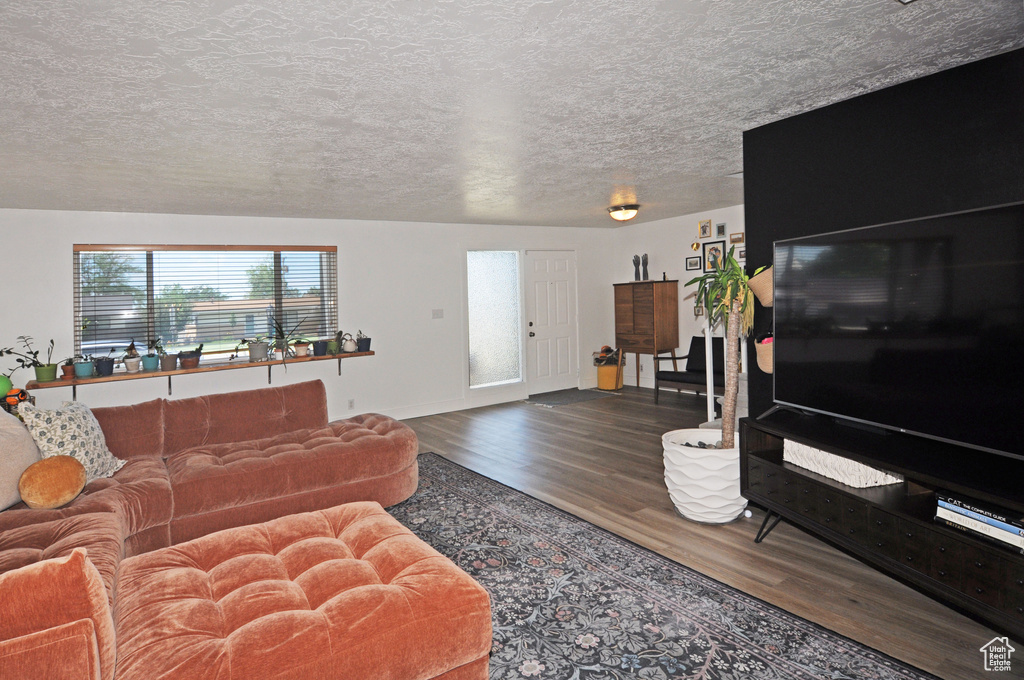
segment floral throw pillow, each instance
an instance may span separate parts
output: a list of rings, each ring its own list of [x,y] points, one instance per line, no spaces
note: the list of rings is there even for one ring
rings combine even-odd
[[[116,458],[105,445],[105,438],[98,422],[88,407],[79,402],[63,402],[61,408],[56,410],[40,409],[26,402],[19,406],[19,412],[37,445],[43,458],[58,455],[70,455],[80,461],[85,468],[88,482],[103,477],[108,477],[121,468],[126,461]]]

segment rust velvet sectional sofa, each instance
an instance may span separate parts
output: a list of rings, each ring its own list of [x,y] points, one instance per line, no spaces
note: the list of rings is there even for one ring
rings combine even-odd
[[[93,410],[112,454],[128,462],[111,477],[94,480],[69,505],[53,510],[28,509],[22,503],[0,513],[0,677],[122,679],[365,678],[469,680],[486,678],[491,635],[488,594],[466,574],[382,510],[409,497],[417,488],[417,439],[409,427],[382,415],[366,415],[329,423],[323,383],[314,381],[290,386]]]

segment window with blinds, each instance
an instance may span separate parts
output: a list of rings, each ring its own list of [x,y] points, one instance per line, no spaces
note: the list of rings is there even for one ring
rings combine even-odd
[[[337,247],[183,246],[149,246],[74,245],[74,318],[76,354],[99,356],[121,353],[132,341],[143,355],[151,342],[158,340],[169,354],[203,345],[203,354],[233,351],[241,339],[278,337],[280,330],[289,335],[313,339],[332,336],[337,328]]]

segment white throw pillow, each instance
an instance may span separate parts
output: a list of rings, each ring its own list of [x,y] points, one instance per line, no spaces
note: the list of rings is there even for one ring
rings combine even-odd
[[[59,410],[44,410],[23,402],[18,409],[44,458],[56,455],[70,455],[79,460],[85,468],[88,482],[103,477],[109,477],[123,466],[126,461],[116,458],[107,448],[101,427],[89,408],[82,403],[65,401]]]
[[[30,433],[19,419],[0,409],[0,510],[8,508],[21,500],[18,488],[18,482],[24,470],[40,459],[40,453]]]

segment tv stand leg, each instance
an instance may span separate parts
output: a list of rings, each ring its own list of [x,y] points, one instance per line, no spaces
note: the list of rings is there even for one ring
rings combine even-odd
[[[754,540],[755,543],[761,543],[768,534],[772,531],[782,518],[781,516],[773,511],[768,511],[765,516],[764,520]],[[770,525],[769,524],[769,520],[773,520]]]

